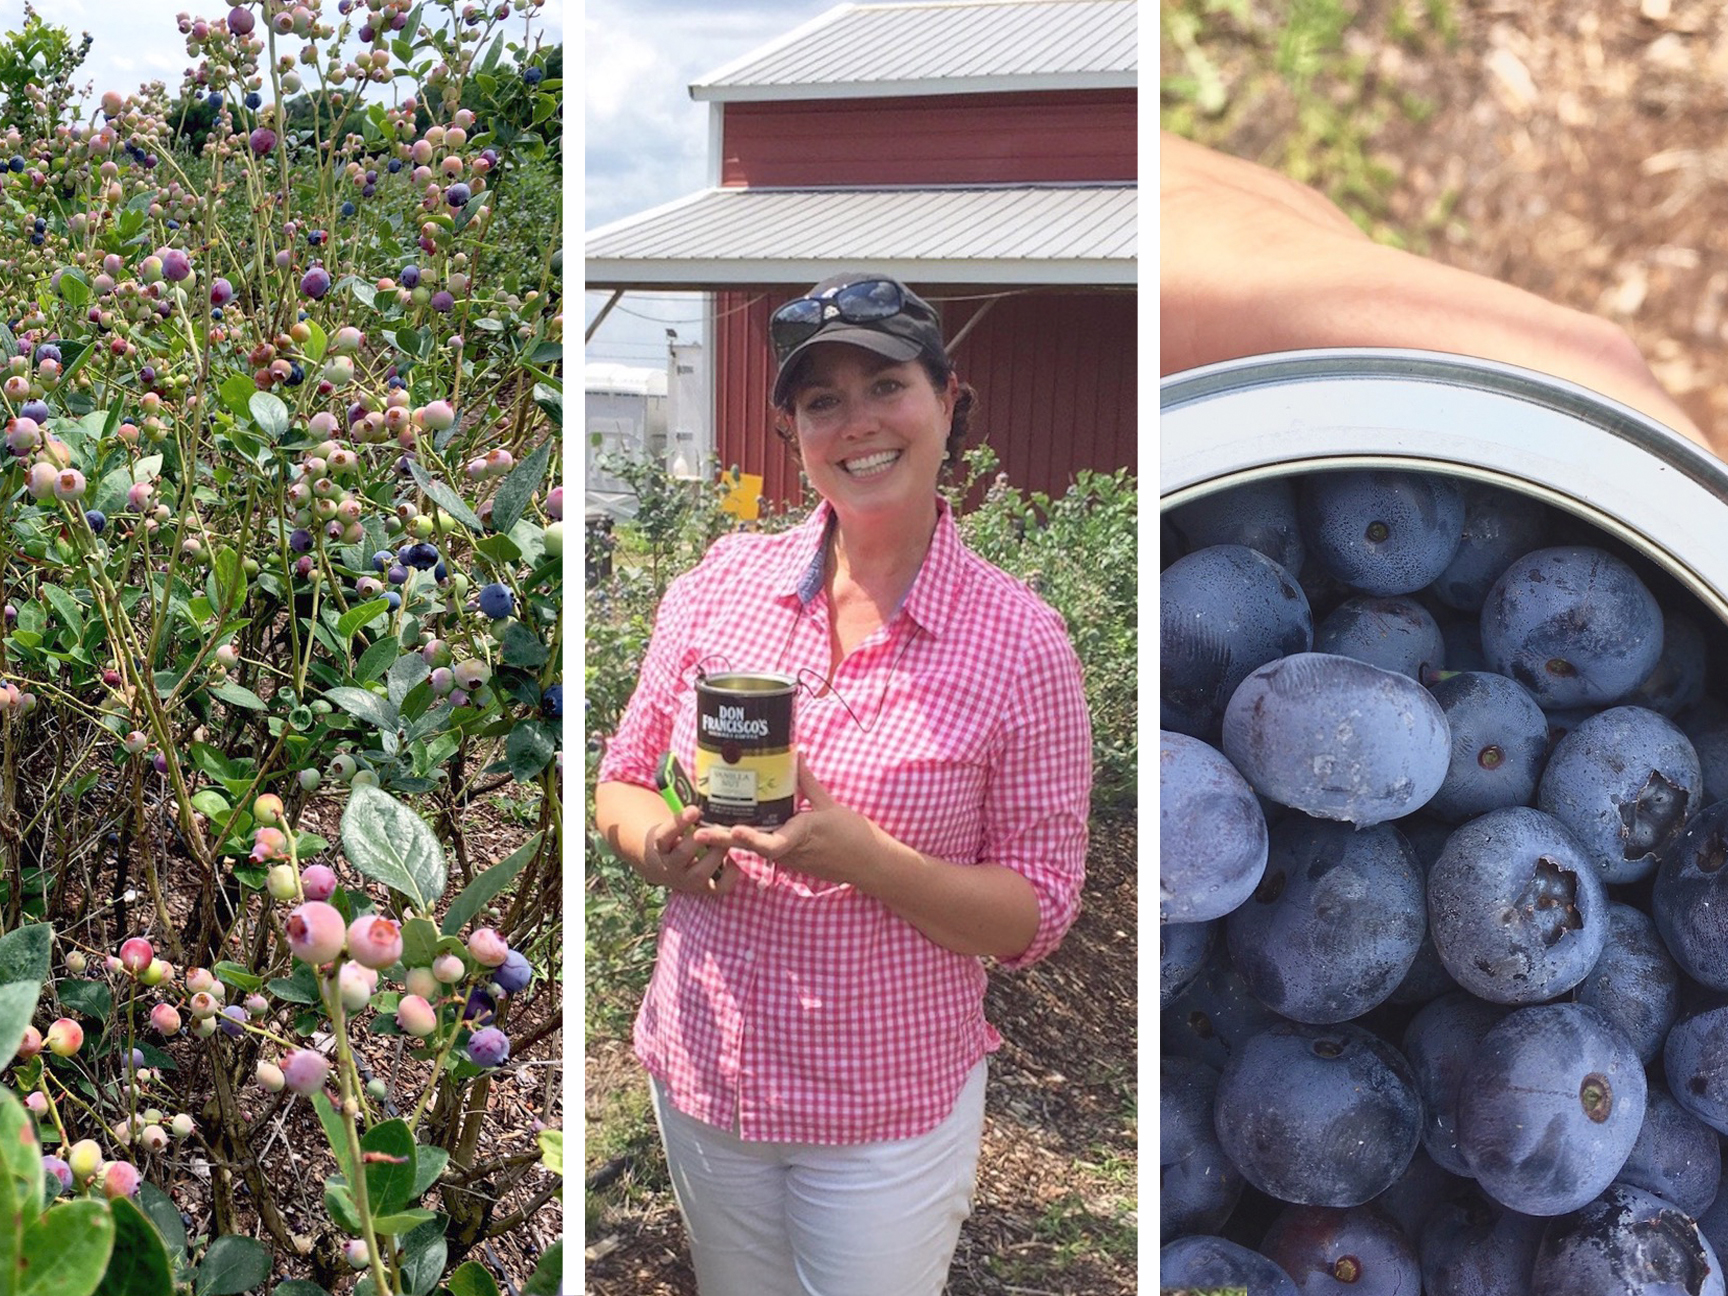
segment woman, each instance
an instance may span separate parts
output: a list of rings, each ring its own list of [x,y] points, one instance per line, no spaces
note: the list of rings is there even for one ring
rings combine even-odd
[[[1075,917],[1084,866],[1091,744],[1078,664],[1059,617],[1022,585],[964,549],[937,481],[958,458],[974,396],[957,378],[932,307],[892,278],[850,273],[826,280],[773,315],[778,371],[772,403],[821,502],[807,522],[784,534],[727,536],[664,597],[637,690],[601,766],[595,817],[607,840],[649,884],[669,887],[655,970],[636,1028],[702,1295],[937,1296],[970,1201],[983,1120],[984,1058],[1001,1040],[983,1018],[984,954],[1017,968],[1049,954]],[[652,786],[656,761],[668,749],[689,769],[696,751],[694,682],[704,668],[795,676],[801,810],[777,830],[701,825],[694,806],[672,818]]]

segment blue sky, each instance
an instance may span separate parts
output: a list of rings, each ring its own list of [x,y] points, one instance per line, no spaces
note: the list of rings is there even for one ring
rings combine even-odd
[[[748,0],[718,5],[708,0],[587,0],[582,11],[585,48],[583,227],[590,229],[662,204],[705,186],[707,177],[708,105],[690,99],[689,83],[836,7],[840,0]],[[586,347],[586,358],[659,368],[665,361],[665,328],[676,327],[682,340],[699,340],[700,297],[687,294],[627,294]],[[585,322],[593,317],[608,294],[586,294]]]

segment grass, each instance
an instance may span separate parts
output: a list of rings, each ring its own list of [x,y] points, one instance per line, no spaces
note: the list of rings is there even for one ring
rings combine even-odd
[[[1286,0],[1281,4],[1254,6],[1247,0],[1165,0],[1160,10],[1161,64],[1170,71],[1161,79],[1161,117],[1163,128],[1206,145],[1248,155],[1328,194],[1367,234],[1384,243],[1424,253],[1430,237],[1451,219],[1448,201],[1406,225],[1394,220],[1388,203],[1400,180],[1398,168],[1375,150],[1376,137],[1394,119],[1420,126],[1434,116],[1438,105],[1389,79],[1363,51],[1391,45],[1412,56],[1434,56],[1457,46],[1460,31],[1449,0]]]
[[[616,1207],[644,1207],[653,1199],[669,1191],[670,1184],[647,1085],[633,1085],[607,1092],[598,1111],[590,1113],[586,1124],[585,1179],[623,1160],[624,1168],[603,1188],[585,1191],[585,1231],[590,1238],[604,1229],[607,1212]]]

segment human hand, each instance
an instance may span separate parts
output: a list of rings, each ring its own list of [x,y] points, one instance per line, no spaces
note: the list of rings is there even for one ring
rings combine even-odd
[[[798,784],[810,807],[794,815],[787,823],[770,832],[744,825],[705,826],[697,830],[697,841],[714,849],[739,848],[817,879],[858,885],[867,874],[868,863],[880,840],[875,826],[863,814],[837,804],[799,756]]]
[[[1277,173],[1166,133],[1161,136],[1161,371],[1166,374],[1217,361],[1292,349],[1353,346],[1418,348],[1498,360],[1569,380],[1639,410],[1711,450],[1711,443],[1656,379],[1626,332],[1609,321],[1552,303],[1510,285],[1372,242],[1324,196]]]
[[[724,896],[736,886],[740,870],[731,860],[724,844],[712,845],[704,843],[694,831],[700,819],[700,807],[688,805],[672,820],[657,824],[648,831],[644,844],[642,873],[647,880],[677,891],[700,895]]]

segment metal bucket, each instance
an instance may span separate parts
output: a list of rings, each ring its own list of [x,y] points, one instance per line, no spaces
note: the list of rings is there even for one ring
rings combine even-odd
[[[696,683],[698,722],[695,787],[704,823],[774,828],[792,818],[797,784],[797,760],[794,744],[794,702],[798,684],[791,676],[737,672],[705,676]]]
[[[1283,353],[1226,362],[1173,375],[1161,383],[1160,508],[1167,509],[1246,482],[1319,470],[1367,467],[1438,471],[1521,491],[1592,522],[1649,557],[1699,598],[1719,622],[1728,623],[1728,469],[1707,451],[1643,414],[1573,384],[1513,366],[1447,354],[1389,349],[1337,349]]]

